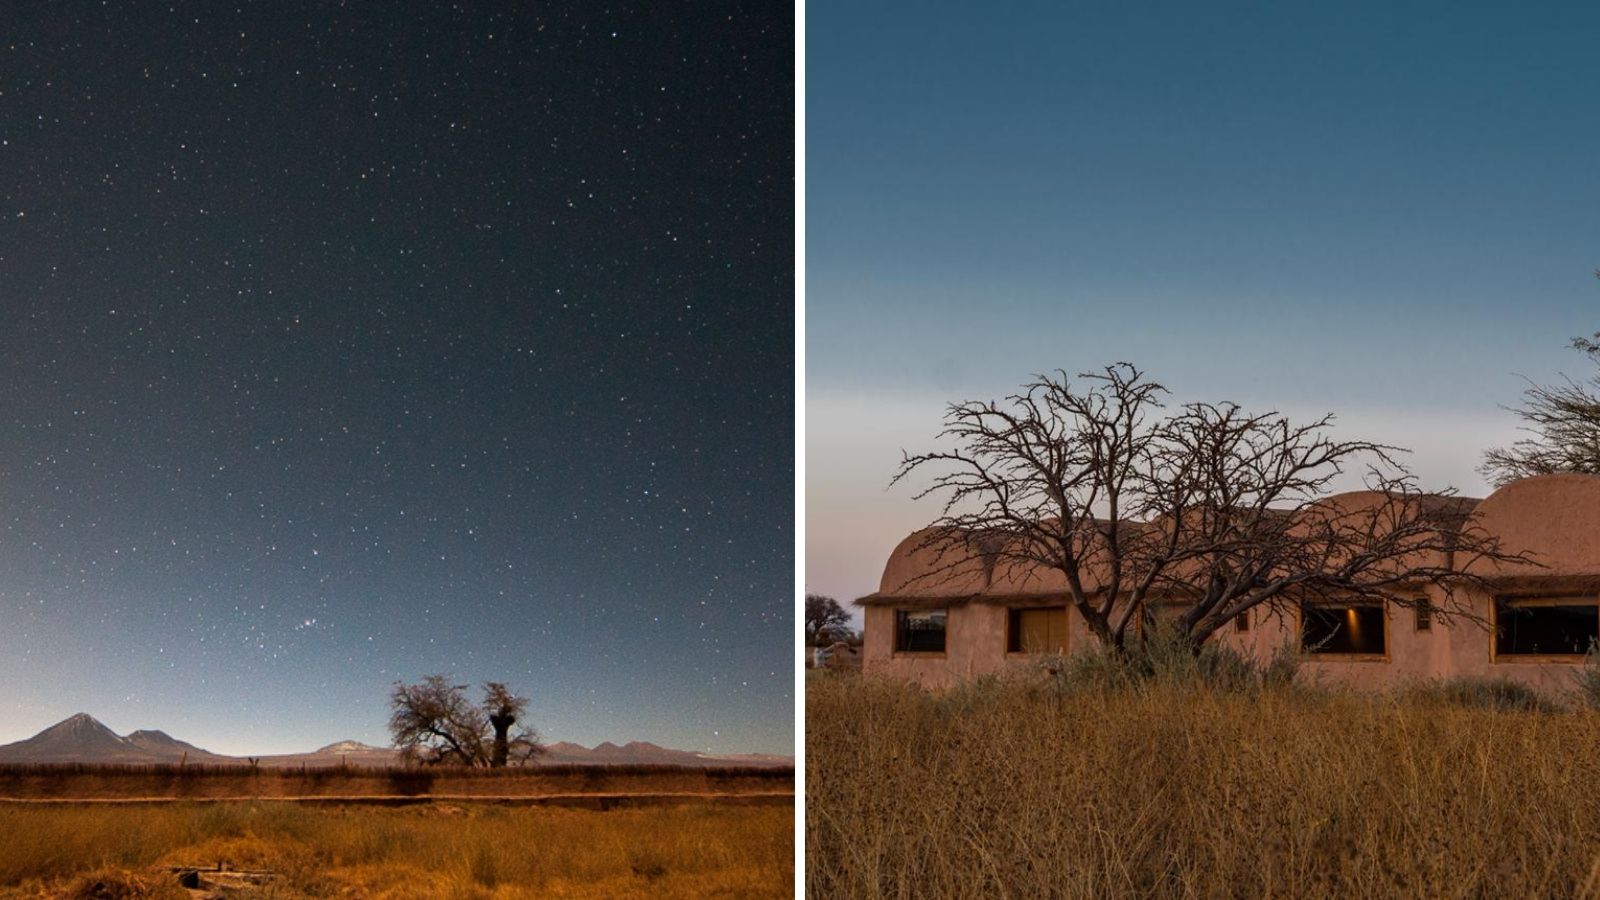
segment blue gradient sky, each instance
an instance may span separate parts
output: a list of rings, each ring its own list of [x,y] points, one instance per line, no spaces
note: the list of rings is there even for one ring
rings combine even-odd
[[[1133,361],[1174,389],[1175,399],[1226,399],[1300,415],[1336,412],[1341,435],[1395,442],[1414,451],[1409,463],[1428,485],[1479,495],[1487,488],[1475,471],[1482,449],[1515,438],[1515,420],[1499,406],[1516,403],[1523,381],[1589,371],[1567,339],[1600,330],[1600,133],[1600,9],[1586,4],[1141,4],[827,4],[808,4],[807,265],[807,581],[810,589],[849,598],[874,590],[884,556],[898,539],[938,511],[885,486],[902,449],[930,448],[945,401],[1001,395],[1036,371]]]

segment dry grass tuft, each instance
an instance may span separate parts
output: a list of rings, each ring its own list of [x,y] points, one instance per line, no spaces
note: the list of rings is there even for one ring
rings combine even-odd
[[[1371,897],[1600,896],[1600,757],[1600,714],[1537,710],[1514,712],[1472,707],[1436,694],[1373,696],[1268,685],[1242,691],[1156,680],[1134,687],[1061,689],[1037,682],[986,682],[939,695],[870,680],[822,679],[807,684],[806,882],[810,896],[891,897],[954,896]]]
[[[190,895],[169,878],[162,878],[155,874],[108,867],[97,871],[86,873],[73,880],[63,888],[61,895],[66,900],[166,900],[186,900]]]

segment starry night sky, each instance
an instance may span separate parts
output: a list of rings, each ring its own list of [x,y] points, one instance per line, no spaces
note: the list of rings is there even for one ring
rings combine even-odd
[[[503,680],[532,698],[530,720],[550,740],[639,740],[717,752],[793,752],[793,11],[764,4],[613,8],[593,4],[275,3],[75,3],[6,10],[0,34],[0,742],[15,740],[82,709],[119,731],[155,727],[218,752],[295,752],[347,737],[384,744],[389,685],[439,671],[469,682]]]

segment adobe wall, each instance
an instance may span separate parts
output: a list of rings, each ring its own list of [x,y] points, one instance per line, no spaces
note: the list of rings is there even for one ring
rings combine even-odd
[[[989,603],[969,603],[948,608],[945,654],[901,653],[894,650],[895,626],[895,608],[872,605],[865,610],[865,638],[863,646],[863,673],[912,682],[927,688],[944,688],[964,679],[986,675],[1030,671],[1037,667],[1037,658],[1031,655],[1007,653],[1008,607]],[[1082,616],[1068,608],[1068,653],[1093,644],[1094,638]]]
[[[1511,661],[1492,659],[1492,638],[1488,628],[1459,615],[1446,622],[1436,614],[1430,631],[1417,631],[1414,611],[1390,604],[1386,606],[1387,658],[1359,660],[1300,653],[1299,676],[1312,684],[1367,690],[1384,690],[1410,682],[1464,676],[1510,678],[1553,696],[1571,690],[1578,660]],[[1025,654],[1006,654],[1008,606],[974,602],[948,608],[945,654],[901,653],[894,652],[895,608],[882,606],[867,607],[862,670],[867,674],[911,682],[930,689],[944,689],[962,680],[984,675],[1031,671],[1038,660]],[[1241,634],[1229,626],[1218,632],[1216,638],[1265,664],[1281,645],[1299,646],[1299,620],[1292,615],[1275,616],[1260,608],[1251,612],[1251,629]],[[1493,600],[1488,594],[1458,590],[1453,601],[1434,589],[1429,596],[1436,609],[1451,603],[1487,622]],[[1068,654],[1094,646],[1096,640],[1081,615],[1068,607]]]
[[[965,678],[1029,666],[1028,658],[1005,653],[1007,607],[998,602],[1019,594],[1067,590],[1060,573],[1001,559],[1004,555],[988,550],[964,560],[946,559],[926,547],[927,531],[903,539],[888,559],[878,598],[912,595],[924,606],[942,596],[962,605],[950,607],[946,651],[944,655],[896,654],[893,650],[895,614],[893,606],[867,606],[864,671],[938,687]],[[1594,596],[1600,589],[1600,476],[1566,474],[1531,477],[1502,487],[1480,503],[1448,496],[1428,501],[1464,519],[1467,527],[1498,538],[1507,552],[1529,554],[1527,563],[1500,563],[1444,557],[1411,559],[1406,562],[1455,567],[1492,580],[1494,591],[1519,596]],[[1465,676],[1510,678],[1551,694],[1570,691],[1578,658],[1494,659],[1490,622],[1494,594],[1462,587],[1451,601],[1438,589],[1428,590],[1435,608],[1458,605],[1478,620],[1435,617],[1431,631],[1418,632],[1413,611],[1387,604],[1387,652],[1383,658],[1357,659],[1301,653],[1300,672],[1311,681],[1367,689],[1382,689],[1410,681]],[[1284,643],[1299,647],[1298,615],[1273,616],[1253,609],[1251,630],[1241,634],[1226,626],[1216,637],[1266,662]],[[1328,498],[1312,512],[1359,517],[1380,503],[1383,495],[1355,492]],[[1069,609],[1069,653],[1092,646],[1094,640],[1081,616]],[[1093,564],[1085,571],[1086,588],[1095,589],[1105,577]],[[962,602],[973,595],[990,595],[997,603]]]
[[[1381,658],[1351,658],[1334,655],[1300,653],[1299,671],[1304,679],[1333,686],[1367,689],[1382,689],[1405,681],[1447,677],[1452,671],[1454,629],[1435,617],[1430,631],[1417,631],[1414,611],[1393,604],[1385,604],[1386,654]],[[1275,613],[1258,607],[1251,611],[1251,630],[1242,635],[1228,627],[1221,634],[1222,640],[1264,664],[1283,646],[1300,648],[1300,621],[1293,612]],[[1430,591],[1429,599],[1437,607],[1443,602],[1442,597]],[[1457,622],[1453,626],[1458,629],[1467,623]]]
[[[1534,661],[1505,657],[1495,658],[1493,654],[1493,636],[1487,626],[1482,627],[1468,622],[1458,622],[1449,634],[1452,659],[1449,675],[1502,678],[1509,678],[1551,695],[1558,695],[1572,690],[1575,685],[1575,673],[1582,663],[1581,657],[1561,658],[1544,657]],[[1475,591],[1457,593],[1473,614],[1486,622],[1490,621],[1493,599],[1491,595]]]
[[[1414,611],[1387,604],[1387,658],[1352,660],[1330,655],[1300,654],[1299,675],[1311,683],[1378,691],[1412,682],[1467,676],[1512,679],[1552,696],[1571,691],[1581,659],[1545,658],[1535,662],[1492,657],[1493,637],[1489,625],[1494,596],[1480,591],[1459,589],[1448,599],[1442,590],[1432,588],[1427,593],[1436,609],[1457,608],[1466,614],[1443,619],[1436,613],[1430,631],[1417,631]],[[1264,664],[1284,642],[1298,647],[1298,623],[1293,616],[1272,617],[1262,609],[1252,611],[1252,628],[1244,635],[1227,629],[1220,639]]]

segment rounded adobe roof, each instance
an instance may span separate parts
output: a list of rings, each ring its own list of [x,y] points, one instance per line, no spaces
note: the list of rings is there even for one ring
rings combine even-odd
[[[1400,567],[1449,567],[1453,564],[1449,553],[1441,548],[1441,532],[1448,534],[1458,531],[1481,500],[1447,494],[1395,494],[1371,490],[1357,490],[1327,496],[1300,508],[1294,515],[1303,524],[1295,527],[1332,527],[1341,531],[1354,530],[1357,535],[1367,533],[1382,534],[1396,523],[1395,516],[1403,516],[1409,530],[1417,523],[1416,516],[1426,516],[1425,520],[1439,523],[1437,529],[1415,535],[1415,544],[1431,545],[1430,549],[1417,549],[1392,561]]]
[[[1065,573],[1055,567],[1038,563],[1021,552],[1022,545],[1020,541],[1013,546],[1013,552],[1005,555],[995,564],[991,582],[991,592],[998,595],[1026,595],[1067,593],[1071,588]],[[1105,540],[1098,533],[1087,536],[1093,548],[1082,555],[1078,575],[1081,587],[1088,592],[1101,591],[1109,580],[1110,570],[1109,554],[1104,548]],[[1122,526],[1125,530],[1145,527],[1136,522],[1125,520]],[[1050,520],[1051,530],[1059,530],[1059,520]]]
[[[971,552],[964,543],[965,534],[948,529],[926,528],[913,533],[901,541],[890,554],[880,580],[879,594],[890,596],[950,597],[973,595],[988,589],[992,560]],[[948,535],[949,545],[942,547],[938,544],[941,533]]]
[[[1501,541],[1503,551],[1510,553],[1528,553],[1539,565],[1477,561],[1469,570],[1481,575],[1600,575],[1600,475],[1564,473],[1528,477],[1503,486],[1478,505],[1473,515],[1476,525]]]
[[[1373,490],[1358,490],[1329,495],[1316,501],[1309,505],[1336,508],[1346,513],[1353,513],[1383,505],[1395,497],[1413,497],[1421,509],[1431,514],[1443,515],[1448,520],[1453,517],[1464,517],[1483,501],[1479,499],[1439,493],[1426,493],[1402,495]]]

